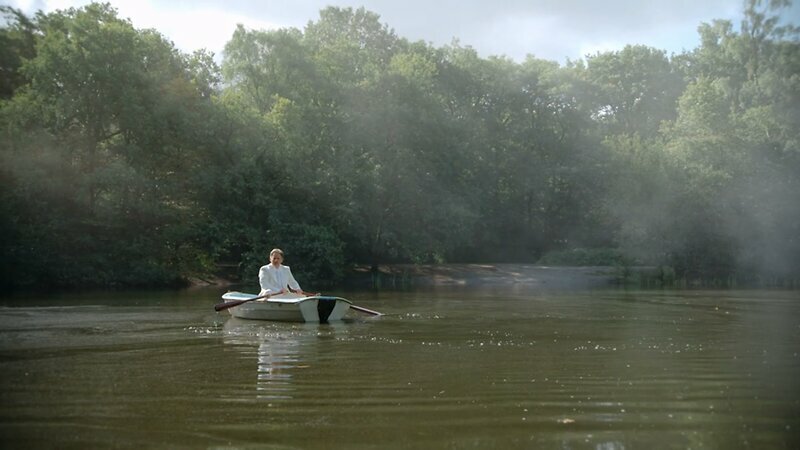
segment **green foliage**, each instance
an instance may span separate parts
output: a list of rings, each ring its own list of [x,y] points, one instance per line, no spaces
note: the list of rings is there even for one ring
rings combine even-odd
[[[581,95],[581,100],[597,122],[606,129],[605,133],[616,134],[638,134],[644,137],[651,137],[657,133],[662,122],[675,119],[675,104],[685,84],[677,67],[672,64],[663,51],[643,46],[629,46],[618,52],[600,53],[587,57],[586,66],[576,66],[576,86]]]
[[[756,10],[758,2],[750,2],[740,34],[727,22],[701,26],[702,46],[686,57],[685,74],[690,81],[678,100],[675,120],[662,125],[657,138],[650,143],[617,136],[606,141],[614,155],[620,182],[612,185],[612,207],[620,223],[619,244],[647,264],[671,266],[680,279],[701,279],[752,278],[764,273],[792,276],[800,269],[796,222],[800,215],[800,204],[796,200],[798,173],[797,133],[800,117],[797,113],[796,59],[800,53],[798,41],[774,41],[787,30],[775,28],[776,19]]]
[[[149,285],[171,284],[210,266],[198,244],[190,223],[203,214],[193,197],[193,172],[207,153],[207,147],[193,127],[209,101],[201,95],[210,92],[188,67],[184,58],[161,36],[151,31],[136,31],[129,22],[119,19],[108,5],[93,4],[86,7],[39,16],[28,25],[36,28],[35,52],[22,62],[19,70],[28,80],[1,109],[4,134],[2,149],[4,195],[3,206],[9,212],[5,223],[14,239],[4,245],[4,285],[70,286]]]
[[[530,57],[521,64],[502,57],[481,58],[474,49],[455,44],[441,48],[400,38],[374,13],[361,9],[329,7],[304,28],[263,31],[238,27],[228,44],[220,67],[205,50],[185,56],[155,30],[138,30],[107,4],[96,4],[31,17],[2,6],[8,22],[0,31],[0,238],[3,287],[172,284],[213,272],[219,264],[240,267],[242,279],[252,282],[272,247],[282,247],[301,284],[310,289],[339,281],[352,263],[540,261],[547,264],[628,265],[634,262],[661,268],[660,279],[730,278],[744,273],[794,278],[800,270],[800,76],[800,47],[795,26],[780,22],[774,14],[786,1],[749,1],[739,30],[725,20],[699,26],[701,45],[692,51],[669,57],[662,50],[633,45],[565,65]]]
[[[341,280],[344,274],[345,263],[344,244],[331,229],[323,225],[311,225],[296,223],[276,223],[266,229],[254,234],[251,243],[251,250],[243,254],[243,279],[257,283],[257,276],[260,267],[269,263],[269,253],[274,248],[284,249],[285,255],[284,263],[291,266],[294,275],[306,290],[313,290],[321,286],[329,286]],[[299,265],[293,265],[293,261],[297,261]]]
[[[0,12],[8,22],[8,26],[0,30],[0,99],[7,99],[12,97],[15,91],[29,81],[20,69],[24,60],[32,58],[35,54],[35,24],[19,10],[6,6],[0,6]]]

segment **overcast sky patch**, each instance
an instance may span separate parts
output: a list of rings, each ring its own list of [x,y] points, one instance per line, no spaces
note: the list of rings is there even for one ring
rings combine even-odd
[[[319,11],[329,5],[357,8],[361,6],[380,15],[382,20],[401,37],[414,41],[422,40],[438,47],[451,44],[455,38],[461,45],[475,48],[482,57],[501,55],[521,62],[529,55],[562,63],[568,59],[575,60],[597,52],[618,50],[628,44],[648,45],[672,54],[695,48],[699,43],[697,28],[701,23],[719,19],[732,20],[737,30],[744,2],[740,0],[504,0],[403,0],[292,0],[196,0],[192,1],[110,0],[123,18],[129,18],[136,28],[154,28],[169,38],[185,53],[205,48],[219,55],[239,23],[250,29],[304,28],[308,22],[319,19]],[[88,4],[88,0],[12,0],[8,3],[30,14],[39,9],[50,11]],[[783,13],[783,20],[797,25],[800,14],[800,1]]]

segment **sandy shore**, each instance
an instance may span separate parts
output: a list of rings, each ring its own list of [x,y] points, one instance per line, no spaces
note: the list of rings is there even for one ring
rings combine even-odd
[[[575,267],[545,266],[529,264],[473,264],[407,265],[406,264],[378,266],[381,278],[386,281],[395,280],[416,285],[455,285],[474,286],[519,285],[558,288],[587,288],[612,285],[616,280],[616,273],[612,267]],[[363,267],[356,270],[364,275],[368,275],[370,269]]]

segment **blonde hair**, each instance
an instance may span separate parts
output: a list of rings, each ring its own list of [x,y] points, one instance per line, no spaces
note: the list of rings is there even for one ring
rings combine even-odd
[[[280,254],[283,258],[284,254],[284,253],[281,249],[277,248],[273,248],[275,249],[271,250],[270,254],[269,254],[271,258],[275,253],[276,253]]]

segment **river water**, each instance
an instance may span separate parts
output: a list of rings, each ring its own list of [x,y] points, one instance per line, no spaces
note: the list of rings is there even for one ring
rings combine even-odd
[[[407,292],[330,292],[386,314],[378,319],[351,311],[344,323],[328,325],[274,323],[233,319],[212,309],[222,293],[217,289],[170,292],[100,293],[0,300],[0,448],[327,448],[404,448],[717,449],[800,449],[800,294],[796,291],[540,291],[519,287],[501,290],[440,288]]]

